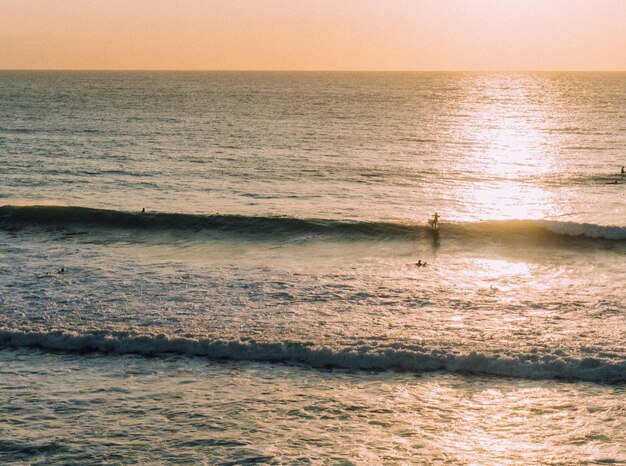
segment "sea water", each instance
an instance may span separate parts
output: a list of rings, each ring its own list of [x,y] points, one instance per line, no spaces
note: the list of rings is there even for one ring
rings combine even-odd
[[[618,464],[626,462],[626,177],[619,173],[626,160],[626,73],[342,73],[0,72],[0,463],[5,464],[312,464]],[[432,231],[427,221],[437,211],[441,228]]]

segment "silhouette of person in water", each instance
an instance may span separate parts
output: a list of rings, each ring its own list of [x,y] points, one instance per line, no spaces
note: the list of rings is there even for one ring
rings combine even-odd
[[[145,207],[141,209],[143,210],[140,212],[145,213]]]
[[[64,274],[65,272],[65,270],[63,266],[61,269],[59,269],[57,273],[60,274]]]
[[[626,167],[622,166],[621,171],[621,175],[625,175],[626,173],[625,168]]]
[[[440,217],[438,213],[436,212],[433,216],[433,218],[428,220],[429,225],[430,223],[431,229],[437,229],[438,227],[438,221]]]
[[[417,268],[422,267],[423,267],[427,265],[426,263],[421,261],[421,259],[415,264]]]

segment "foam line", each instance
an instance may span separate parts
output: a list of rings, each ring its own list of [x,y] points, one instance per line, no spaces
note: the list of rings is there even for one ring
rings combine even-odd
[[[357,370],[441,371],[484,374],[536,379],[562,379],[609,383],[626,382],[626,360],[617,358],[580,357],[558,354],[487,354],[478,352],[454,353],[420,346],[399,344],[383,347],[365,345],[334,347],[298,342],[280,342],[232,341],[171,337],[160,335],[109,334],[97,333],[83,334],[57,331],[49,332],[33,332],[0,330],[0,348],[30,348],[77,353],[100,352],[110,354],[133,354],[154,356],[172,354],[206,357],[213,360],[257,361],[292,364],[302,364],[314,368],[332,367]]]

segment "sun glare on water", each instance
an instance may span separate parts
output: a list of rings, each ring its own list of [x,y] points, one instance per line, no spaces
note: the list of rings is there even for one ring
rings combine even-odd
[[[542,185],[542,180],[552,175],[558,164],[558,140],[544,132],[544,122],[551,117],[551,103],[536,99],[535,94],[541,91],[530,75],[508,76],[494,75],[479,78],[476,91],[469,93],[462,105],[462,110],[469,115],[467,123],[460,131],[459,137],[468,143],[469,149],[460,171],[469,172],[470,176],[461,182],[456,190],[456,196],[464,207],[464,220],[494,220],[547,218],[561,214],[555,195]]]

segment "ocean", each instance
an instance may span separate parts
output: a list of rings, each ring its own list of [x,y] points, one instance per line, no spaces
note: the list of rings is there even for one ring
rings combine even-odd
[[[1,71],[0,76],[0,464],[626,464],[626,175],[619,173],[626,162],[626,73],[67,72]],[[432,229],[427,221],[437,212],[440,228]]]

